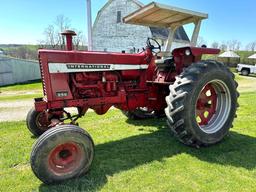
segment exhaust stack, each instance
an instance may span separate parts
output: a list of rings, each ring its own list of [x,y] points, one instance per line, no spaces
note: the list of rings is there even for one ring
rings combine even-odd
[[[60,34],[66,36],[66,50],[70,51],[73,50],[73,44],[72,40],[73,36],[76,36],[77,35],[74,31],[70,30],[66,30]]]

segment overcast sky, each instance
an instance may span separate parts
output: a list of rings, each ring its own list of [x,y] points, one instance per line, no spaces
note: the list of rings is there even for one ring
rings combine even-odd
[[[13,43],[20,44],[36,44],[39,40],[43,38],[43,32],[46,27],[55,20],[56,16],[62,14],[70,19],[73,27],[84,32],[85,36],[87,31],[86,22],[86,0],[21,0],[0,0],[0,44],[9,44]],[[233,1],[229,0],[213,0],[209,1],[203,0],[156,0],[157,2],[189,9],[197,11],[204,12],[209,14],[209,19],[203,22],[200,34],[210,45],[214,41],[223,41],[236,39],[241,41],[244,46],[251,41],[256,41],[256,13],[255,9],[256,5],[256,1],[254,0]],[[92,0],[92,6],[93,22],[98,11],[108,0]],[[147,4],[151,2],[151,0],[141,0],[142,3]]]

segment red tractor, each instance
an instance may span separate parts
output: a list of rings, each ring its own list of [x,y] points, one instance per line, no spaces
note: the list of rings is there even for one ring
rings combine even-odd
[[[59,182],[85,174],[89,169],[94,157],[94,146],[92,138],[86,131],[78,127],[76,121],[86,113],[88,109],[92,109],[99,115],[105,114],[112,106],[121,110],[128,118],[137,119],[143,119],[166,115],[168,126],[174,135],[184,144],[195,147],[212,145],[222,140],[232,126],[233,120],[236,114],[238,93],[237,84],[234,80],[234,75],[221,63],[211,60],[201,60],[203,54],[219,54],[219,49],[201,48],[194,47],[199,33],[201,21],[207,18],[206,14],[186,10],[154,3],[154,2],[127,16],[122,20],[126,23],[150,26],[167,27],[171,30],[165,47],[165,51],[161,53],[161,47],[157,41],[151,38],[147,39],[147,46],[143,52],[136,54],[114,53],[88,51],[77,51],[72,49],[72,36],[76,34],[71,31],[64,31],[67,43],[66,50],[39,50],[39,58],[44,97],[35,99],[35,107],[27,114],[27,127],[36,136],[40,136],[33,148],[31,155],[31,167],[36,176],[42,181],[47,184]],[[170,50],[176,28],[189,23],[194,23],[195,27],[191,42],[191,46]],[[71,107],[77,108],[77,115],[72,115],[64,109]]]

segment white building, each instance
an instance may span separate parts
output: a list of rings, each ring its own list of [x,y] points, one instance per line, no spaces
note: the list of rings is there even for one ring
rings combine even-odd
[[[1,55],[0,56],[0,86],[8,85],[17,83],[21,83],[29,81],[41,79],[41,78],[38,61],[32,61],[14,58]]]
[[[92,36],[93,44],[93,50],[98,51],[108,51],[119,52],[123,51],[130,52],[137,52],[138,49],[142,50],[142,47],[145,47],[145,43],[148,37],[153,37],[157,39],[163,46],[169,34],[167,29],[158,28],[152,27],[148,27],[126,24],[122,22],[122,18],[133,12],[137,10],[143,6],[143,4],[136,0],[109,0],[102,8],[99,12],[93,26],[93,38]],[[172,48],[183,46],[186,44],[189,44],[189,39],[183,27],[177,30],[175,37],[175,41]]]

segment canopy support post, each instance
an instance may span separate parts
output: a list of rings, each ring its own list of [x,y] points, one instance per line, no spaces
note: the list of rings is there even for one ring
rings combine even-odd
[[[167,41],[165,47],[165,52],[170,52],[171,50],[172,44],[174,40],[175,36],[175,33],[178,28],[178,26],[173,26],[175,27],[169,27],[169,33]]]
[[[201,20],[198,20],[194,22],[195,26],[192,37],[191,41],[191,45],[194,46],[198,45],[197,44],[197,40],[199,35],[199,33],[201,26]]]

